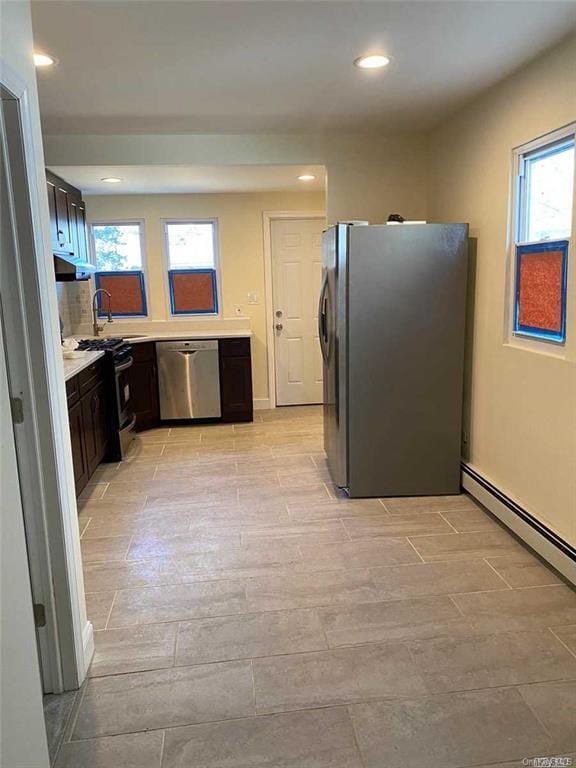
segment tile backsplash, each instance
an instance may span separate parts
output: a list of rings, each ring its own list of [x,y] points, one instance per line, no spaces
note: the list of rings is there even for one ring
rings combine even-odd
[[[63,336],[66,337],[71,335],[80,325],[84,325],[91,322],[91,285],[90,281],[75,281],[71,282],[57,282],[57,293],[60,317],[63,325]]]

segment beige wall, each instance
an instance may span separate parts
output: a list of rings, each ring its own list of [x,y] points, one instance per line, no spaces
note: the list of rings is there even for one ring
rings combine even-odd
[[[576,271],[571,268],[568,343],[562,357],[554,356],[546,344],[540,344],[540,353],[507,343],[505,335],[508,215],[512,148],[576,120],[576,38],[572,38],[491,90],[436,130],[430,140],[430,217],[445,221],[470,221],[472,235],[478,239],[473,346],[472,386],[468,393],[470,412],[470,462],[473,467],[571,543],[576,546]]]
[[[327,215],[329,223],[349,219],[367,219],[374,223],[384,222],[390,212],[400,212],[408,218],[424,218],[426,211],[426,144],[421,134],[403,133],[383,136],[359,135],[330,136],[326,135],[59,135],[45,137],[45,149],[48,166],[97,165],[103,166],[208,164],[213,165],[294,165],[298,168],[316,163],[327,168]]]
[[[116,220],[124,218],[144,218],[145,226],[149,311],[151,321],[173,320],[181,327],[189,328],[194,321],[170,317],[167,298],[163,248],[162,218],[217,218],[220,250],[222,312],[223,318],[234,318],[236,306],[240,306],[245,316],[249,317],[253,336],[253,358],[254,398],[261,401],[268,398],[265,289],[264,278],[263,211],[323,211],[325,207],[325,194],[320,192],[282,193],[158,195],[86,196],[88,220]],[[259,304],[248,304],[247,297],[248,292],[256,292]]]

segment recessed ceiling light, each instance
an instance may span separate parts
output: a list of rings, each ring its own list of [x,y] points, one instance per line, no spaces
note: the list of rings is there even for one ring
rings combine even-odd
[[[36,67],[48,67],[53,65],[56,63],[56,59],[52,56],[48,54],[44,53],[34,52],[33,57],[34,63]]]
[[[371,54],[357,58],[354,63],[358,68],[367,69],[378,69],[387,66],[390,62],[390,58],[382,54]]]
[[[105,177],[101,179],[101,181],[114,184],[114,183],[118,183],[122,182],[122,179],[118,177]]]
[[[298,176],[298,180],[303,181],[311,181],[315,179],[316,178],[314,175],[310,174],[303,174]]]

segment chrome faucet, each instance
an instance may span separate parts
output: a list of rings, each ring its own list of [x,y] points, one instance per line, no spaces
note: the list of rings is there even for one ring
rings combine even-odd
[[[94,336],[98,337],[100,332],[104,329],[104,324],[100,325],[98,322],[98,310],[96,305],[98,294],[101,293],[105,294],[108,298],[107,323],[113,323],[111,307],[111,295],[107,290],[99,288],[95,291],[92,298],[93,331]]]

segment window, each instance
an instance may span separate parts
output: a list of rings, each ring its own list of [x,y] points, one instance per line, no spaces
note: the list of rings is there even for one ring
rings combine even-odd
[[[573,194],[575,166],[575,146],[574,127],[550,138],[534,142],[516,152],[517,181],[514,232],[514,265],[513,335],[564,344],[566,336],[566,300],[568,253],[572,226]]]
[[[112,314],[117,317],[138,317],[147,316],[143,258],[143,227],[141,222],[116,222],[112,223],[95,223],[91,225],[92,240],[96,270],[95,277],[96,287],[107,290],[111,295]],[[98,312],[101,317],[107,313],[108,306],[107,297],[98,294]]]
[[[218,269],[217,224],[215,220],[200,220],[198,221],[164,221],[165,243],[171,313],[175,315],[218,314]]]

